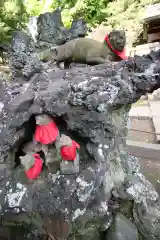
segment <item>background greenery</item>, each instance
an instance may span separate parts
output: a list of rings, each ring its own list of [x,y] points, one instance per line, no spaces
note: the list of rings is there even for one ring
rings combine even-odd
[[[147,5],[160,2],[157,0],[111,0],[113,1],[105,0],[63,0],[59,1],[55,0],[0,0],[0,42],[7,42],[10,40],[12,32],[17,29],[21,29],[25,28],[27,22],[30,16],[36,16],[47,11],[53,11],[57,6],[61,6],[63,10],[62,13],[63,21],[66,27],[69,27],[73,19],[75,19],[83,17],[88,23],[92,27],[96,27],[101,24],[106,25],[107,29],[125,29],[127,32],[127,40],[130,44],[138,42],[142,31],[142,25],[141,20],[144,14],[144,11]]]

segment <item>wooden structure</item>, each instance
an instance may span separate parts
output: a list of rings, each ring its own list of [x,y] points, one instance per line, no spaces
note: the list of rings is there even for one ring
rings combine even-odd
[[[149,54],[152,50],[155,51],[159,50],[160,48],[160,3],[152,5],[149,5],[147,8],[145,13],[145,17],[141,20],[143,20],[143,39],[145,44],[139,45],[133,48],[127,50],[127,55],[133,57],[134,55],[138,55],[141,56],[145,54]]]
[[[145,16],[143,20],[144,22],[144,34],[147,34],[147,42],[150,43],[156,42],[160,42],[160,3],[152,5],[151,5],[147,7]]]

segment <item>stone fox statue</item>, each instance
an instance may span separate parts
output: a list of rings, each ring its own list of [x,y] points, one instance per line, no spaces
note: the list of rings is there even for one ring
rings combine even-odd
[[[113,31],[108,35],[106,35],[106,36],[103,43],[97,41],[89,38],[77,38],[55,48],[56,52],[56,56],[55,58],[57,62],[57,65],[60,66],[60,63],[64,62],[64,67],[68,68],[70,64],[71,63],[73,62],[78,63],[86,63],[92,65],[102,64],[106,62],[107,60],[114,61],[119,61],[119,60],[127,58],[125,55],[124,48],[126,41],[125,31]]]
[[[89,38],[80,38],[72,40],[64,44],[59,46],[53,47],[50,49],[43,50],[43,51],[38,53],[38,58],[42,61],[46,62],[44,61],[56,60],[59,67],[62,62],[64,63],[64,67],[68,68],[71,62],[80,63],[86,63],[91,65],[95,65],[104,63],[107,59],[111,61],[115,62],[128,58],[125,54],[125,49],[124,49],[126,42],[126,36],[124,31],[120,30],[115,30],[106,35],[103,43],[97,41]]]

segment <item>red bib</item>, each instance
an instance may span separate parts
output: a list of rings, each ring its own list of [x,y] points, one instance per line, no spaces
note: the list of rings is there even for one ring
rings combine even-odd
[[[126,60],[124,59],[128,59],[128,57],[126,55],[125,49],[121,52],[120,52],[112,47],[112,46],[109,40],[108,35],[106,35],[105,38],[106,39],[104,39],[108,46],[112,51],[113,52],[120,57],[120,58]]]
[[[37,125],[36,128],[34,136],[34,140],[43,144],[49,144],[53,142],[55,142],[56,139],[59,134],[59,131],[56,125],[52,120],[51,122],[46,125]]]
[[[73,139],[72,141],[72,145],[70,146],[65,146],[61,147],[60,152],[62,159],[65,160],[69,161],[70,160],[72,161],[76,159],[76,151],[77,147],[79,150],[80,146],[77,142],[76,143]]]
[[[35,158],[35,162],[33,166],[27,171],[25,171],[26,175],[28,178],[29,179],[33,180],[37,178],[40,174],[42,170],[43,163],[39,155],[40,154],[33,154],[33,155]]]

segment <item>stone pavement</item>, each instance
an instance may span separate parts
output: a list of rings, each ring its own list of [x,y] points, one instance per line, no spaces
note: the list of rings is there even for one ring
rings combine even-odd
[[[146,123],[146,128],[147,126],[147,121],[150,121],[150,125],[153,125],[152,129],[149,129],[150,132],[155,132],[156,141],[159,142],[160,142],[160,100],[152,100],[148,99],[146,100],[139,100],[137,103],[133,104],[129,114],[130,119],[133,121],[133,119],[138,119],[139,121],[136,128],[137,128],[137,130],[141,129],[143,131],[149,131],[146,129],[144,129]],[[134,128],[135,130],[135,127]]]
[[[130,131],[129,129],[127,140],[131,141],[132,142],[133,140],[133,144],[135,147],[135,140],[140,146],[140,142],[144,143],[145,142],[154,144],[156,143],[160,143],[160,135],[156,134],[152,134],[153,132],[160,133],[160,100],[153,100],[150,99],[146,100],[140,100],[136,103],[132,105],[132,107],[129,113],[130,119]],[[154,158],[154,156],[153,151],[147,150],[149,151],[142,151],[140,154],[137,150],[134,154],[134,151],[133,153],[129,151],[130,153],[131,154],[139,158],[141,171],[145,176],[153,185],[160,196],[160,156],[159,159]],[[133,131],[136,130],[138,131]],[[143,132],[138,132],[141,131]]]

